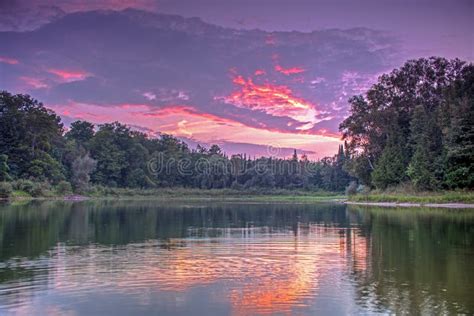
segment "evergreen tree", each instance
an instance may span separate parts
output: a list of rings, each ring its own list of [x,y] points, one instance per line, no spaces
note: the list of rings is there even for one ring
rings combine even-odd
[[[448,114],[451,119],[447,128],[446,143],[446,185],[451,188],[474,188],[474,66],[471,65],[464,70],[462,80],[456,81],[448,91],[446,103]]]
[[[7,162],[8,160],[8,156],[4,154],[0,154],[0,181],[9,181],[11,180],[11,176],[9,175],[10,169]]]
[[[424,190],[432,190],[439,187],[442,179],[443,170],[439,165],[442,159],[442,151],[441,132],[435,121],[436,118],[434,113],[428,113],[424,106],[419,105],[415,108],[413,113],[413,117],[411,121],[411,131],[410,138],[414,152],[407,170],[407,173],[416,188]]]
[[[372,173],[372,178],[373,182],[377,188],[384,189],[390,186],[396,186],[404,180],[405,176],[405,166],[403,160],[403,156],[401,146],[398,139],[390,139],[384,149],[380,158],[377,163],[373,172]]]

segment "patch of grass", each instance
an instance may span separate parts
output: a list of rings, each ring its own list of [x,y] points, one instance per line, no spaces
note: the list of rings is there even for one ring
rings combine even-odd
[[[261,201],[322,201],[340,199],[344,199],[344,196],[339,193],[330,192],[314,191],[274,189],[248,189],[244,190],[224,189],[212,189],[208,190],[204,189],[182,188],[170,188],[150,189],[146,190],[142,189],[134,189],[114,188],[94,187],[87,195],[94,198],[147,199],[179,199],[196,200],[209,199],[232,200]]]
[[[387,193],[381,192],[371,192],[366,195],[362,195],[362,194],[350,196],[348,200],[356,202],[384,202],[407,203],[419,203],[423,204],[430,203],[474,203],[474,192],[470,191],[443,191],[441,192],[428,192],[408,193],[391,192]]]
[[[31,198],[31,195],[24,191],[20,190],[14,190],[12,194],[12,198]]]

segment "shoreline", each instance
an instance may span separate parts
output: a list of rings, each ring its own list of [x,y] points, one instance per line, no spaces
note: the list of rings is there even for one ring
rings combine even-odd
[[[423,207],[438,208],[461,209],[470,208],[474,208],[474,204],[466,203],[459,203],[455,202],[445,203],[427,203],[405,202],[364,202],[344,201],[344,204],[351,205],[373,206],[388,207]]]
[[[228,202],[258,202],[269,203],[273,202],[302,203],[328,202],[337,203],[343,203],[347,200],[342,196],[312,196],[308,195],[302,196],[290,196],[286,195],[282,196],[274,195],[263,195],[244,195],[240,196],[232,195],[196,195],[184,196],[172,195],[168,196],[162,195],[155,196],[141,195],[116,196],[112,195],[104,196],[76,196],[32,197],[15,197],[7,199],[0,199],[0,201],[10,202],[27,201],[60,201],[71,202],[94,201],[108,201],[112,200],[129,201],[205,201]]]
[[[365,201],[367,202],[352,201],[341,195],[329,196],[317,196],[305,195],[301,196],[282,195],[261,195],[244,195],[240,196],[230,195],[199,195],[183,196],[173,195],[167,196],[163,195],[155,196],[143,196],[139,195],[119,196],[110,195],[106,196],[82,196],[78,195],[68,196],[42,197],[18,197],[7,199],[0,199],[5,202],[50,201],[78,202],[89,201],[108,201],[112,200],[129,201],[168,201],[213,202],[222,202],[275,203],[279,202],[284,203],[339,203],[349,205],[372,206],[396,208],[396,207],[413,208],[423,207],[434,208],[461,209],[474,209],[474,203],[454,202],[439,203],[429,202],[399,202],[389,201],[373,202]]]

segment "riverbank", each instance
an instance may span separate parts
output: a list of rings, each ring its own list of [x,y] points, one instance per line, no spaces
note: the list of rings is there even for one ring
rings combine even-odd
[[[362,194],[352,195],[348,197],[348,202],[355,203],[361,203],[366,204],[370,203],[411,204],[423,204],[421,205],[430,204],[474,204],[474,191],[450,191],[428,192],[383,192],[372,191],[367,194]]]
[[[213,189],[209,190],[185,188],[170,188],[150,189],[146,190],[142,189],[110,188],[99,187],[81,195],[68,193],[64,194],[58,194],[52,191],[40,196],[33,196],[23,191],[14,191],[8,199],[13,201],[24,200],[64,200],[68,201],[93,200],[156,200],[187,200],[191,201],[208,200],[231,201],[266,202],[316,202],[335,201],[342,202],[346,200],[346,196],[340,193],[320,191],[288,190],[282,189],[250,189],[244,190],[222,189]]]
[[[176,200],[199,201],[211,200],[222,201],[263,202],[283,202],[300,203],[323,202],[336,202],[349,204],[394,207],[417,207],[421,206],[430,207],[465,208],[474,208],[474,192],[464,191],[420,192],[381,192],[373,191],[367,194],[360,194],[347,196],[341,193],[321,191],[253,188],[236,190],[232,189],[209,189],[211,190],[188,188],[167,188],[145,189],[111,188],[96,186],[84,194],[74,194],[70,192],[61,192],[57,190],[32,191],[32,193],[42,193],[35,195],[25,191],[14,190],[8,199],[13,201],[32,200],[60,200],[73,201],[90,200]]]
[[[345,201],[344,204],[355,205],[369,206],[392,207],[417,207],[440,208],[461,209],[470,208],[474,208],[474,204],[460,203],[411,203],[407,202],[403,203],[391,202],[359,202]]]

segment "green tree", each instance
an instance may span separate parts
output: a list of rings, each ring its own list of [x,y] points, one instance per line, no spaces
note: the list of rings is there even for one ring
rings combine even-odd
[[[69,131],[65,135],[66,139],[70,140],[74,140],[77,145],[82,146],[86,149],[88,149],[88,145],[94,135],[94,126],[92,123],[85,121],[81,121],[79,120],[72,123]]]
[[[0,154],[4,154],[8,156],[10,161],[9,165],[11,173],[14,177],[27,177],[33,174],[37,177],[46,178],[53,181],[62,178],[57,172],[62,173],[61,167],[56,168],[59,163],[59,156],[63,141],[63,127],[59,117],[52,111],[47,109],[40,103],[27,95],[13,95],[3,90],[0,94]],[[54,165],[50,168],[41,165],[50,163]],[[49,179],[50,175],[55,179]],[[42,174],[43,170],[47,172]]]
[[[409,60],[402,67],[380,77],[377,83],[372,86],[364,96],[355,96],[350,99],[351,115],[341,123],[340,129],[343,133],[343,137],[348,143],[349,150],[353,155],[353,161],[346,164],[348,170],[362,182],[373,181],[376,186],[385,187],[403,181],[403,176],[407,171],[412,180],[421,188],[437,188],[446,176],[445,156],[451,157],[453,167],[458,151],[451,145],[452,150],[447,150],[444,131],[452,129],[450,122],[451,111],[446,109],[446,91],[456,82],[466,82],[462,75],[473,66],[457,59],[449,60],[437,57]],[[422,113],[416,110],[417,106],[424,109],[429,120],[421,117]],[[463,166],[458,174],[465,174],[470,167]],[[390,139],[397,139],[398,145],[389,142]],[[454,166],[451,178],[457,178]],[[457,131],[451,135],[461,135]],[[459,143],[453,140],[453,144]]]
[[[410,138],[414,152],[407,170],[407,173],[416,188],[424,190],[432,190],[439,187],[443,176],[442,159],[442,144],[440,128],[436,123],[436,114],[428,112],[425,107],[420,105],[415,108],[413,112],[413,117],[411,121],[411,131]]]
[[[450,119],[447,125],[446,142],[446,185],[451,188],[474,188],[474,65],[469,65],[463,72],[462,79],[455,81],[447,92],[446,109],[447,107],[447,115]]]
[[[10,169],[7,162],[8,160],[8,156],[4,154],[0,154],[0,181],[9,181],[11,180],[11,176],[9,175]]]
[[[377,162],[374,170],[372,173],[372,178],[373,182],[377,188],[384,189],[388,187],[397,185],[403,181],[405,177],[405,166],[403,161],[403,157],[402,150],[400,143],[397,139],[389,140],[388,144],[385,147],[380,158]]]

